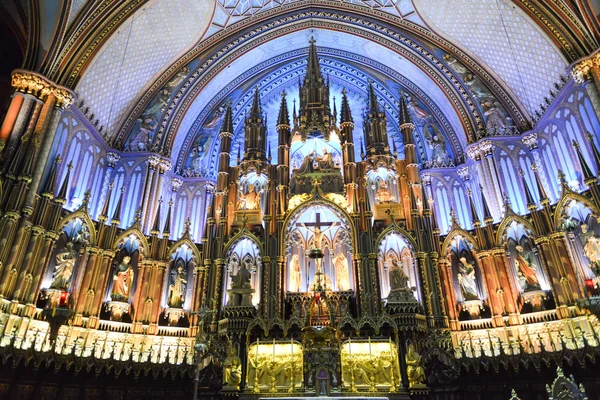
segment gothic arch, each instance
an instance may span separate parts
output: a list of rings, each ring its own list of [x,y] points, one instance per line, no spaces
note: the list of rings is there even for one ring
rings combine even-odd
[[[167,252],[169,257],[176,253],[177,249],[183,245],[187,245],[191,250],[194,258],[198,265],[201,259],[200,253],[196,245],[186,235],[180,239],[176,242],[172,244],[169,248]]]
[[[519,223],[524,225],[535,237],[539,234],[536,230],[532,223],[526,219],[512,212],[504,217],[496,230],[496,237],[495,242],[496,246],[500,247],[504,247],[504,244],[502,238],[504,234],[512,222],[515,221]],[[533,240],[533,236],[531,239]]]
[[[261,242],[252,232],[245,230],[247,229],[243,229],[238,232],[225,244],[224,248],[224,252],[225,258],[230,253],[231,249],[235,247],[238,242],[244,239],[247,239],[253,242],[258,248],[260,254],[264,254],[264,250]]]
[[[377,237],[376,242],[375,248],[378,249],[385,237],[391,233],[395,233],[406,239],[415,254],[417,251],[418,247],[414,238],[409,232],[394,223],[388,227]]]
[[[89,245],[94,247],[97,243],[97,235],[95,227],[95,223],[91,219],[87,213],[87,209],[80,209],[72,214],[67,215],[61,219],[58,225],[59,229],[61,230],[72,221],[78,218],[82,220],[83,223],[87,228],[90,236]]]
[[[445,253],[440,256],[444,257],[447,251],[451,246],[453,239],[457,236],[461,236],[468,242],[472,245],[474,250],[478,252],[479,248],[476,238],[466,231],[455,224],[454,225],[450,232],[445,239],[442,245],[442,252]]]
[[[145,235],[137,228],[129,228],[119,235],[115,240],[112,247],[116,251],[118,247],[127,237],[132,235],[136,237],[140,244],[140,248],[139,250],[141,255],[145,257],[147,256],[147,252],[149,248],[149,244],[147,240]]]
[[[600,211],[590,200],[583,196],[569,189],[567,185],[563,183],[562,187],[563,193],[560,199],[555,207],[553,223],[555,228],[559,227],[561,223],[561,219],[568,204],[573,200],[581,202],[588,208],[590,209],[592,213],[596,218],[600,218]]]

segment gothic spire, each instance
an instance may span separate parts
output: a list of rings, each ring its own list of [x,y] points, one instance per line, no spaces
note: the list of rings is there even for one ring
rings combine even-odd
[[[596,169],[600,171],[600,152],[594,142],[594,136],[589,132],[587,132],[586,136],[588,141],[589,141],[592,148],[595,161],[596,165]]]
[[[106,221],[108,218],[108,212],[110,200],[114,186],[114,182],[110,182],[108,187],[109,189],[105,199],[103,207],[100,213],[99,220]]]
[[[323,77],[322,75],[315,45],[316,41],[312,36],[309,42],[309,51],[307,67],[304,83],[304,85],[310,82],[323,82]]]
[[[262,119],[262,109],[260,101],[260,94],[257,86],[256,85],[255,89],[252,107],[250,113],[250,118],[261,119]]]
[[[336,98],[334,95],[333,100],[333,105],[332,120],[331,118],[332,124],[336,125],[335,124],[336,119],[337,121],[337,111]]]
[[[162,197],[158,200],[158,205],[154,221],[153,226],[150,232],[152,236],[157,236],[160,232],[160,224],[161,206],[163,202]]]
[[[122,205],[123,200],[125,191],[125,186],[122,186],[121,191],[121,195],[120,195],[111,220],[111,224],[116,226],[120,225],[120,217]]]
[[[540,195],[540,201],[543,205],[543,203],[548,201],[548,196],[544,187],[542,183],[537,169],[538,169],[536,164],[532,164],[532,169],[534,173],[535,180],[538,191]]]
[[[404,125],[409,125],[407,124],[413,125],[412,117],[411,116],[408,110],[408,106],[407,103],[406,98],[403,92],[400,92],[400,99],[399,120],[399,124],[401,129]]]
[[[51,198],[53,195],[53,189],[55,185],[58,166],[62,161],[60,155],[57,155],[55,159],[49,176],[44,189],[43,192],[45,194],[49,197]]]
[[[484,221],[487,225],[489,222],[493,222],[493,218],[490,211],[486,198],[483,192],[483,186],[480,184],[479,186],[482,199],[482,203],[484,214]]]
[[[342,91],[342,100],[341,107],[340,120],[340,124],[345,123],[353,123],[353,120],[348,100],[347,96],[347,92],[345,88]]]
[[[223,123],[220,130],[221,133],[233,133],[234,129],[233,128],[233,123],[231,105],[227,104],[224,118]]]
[[[56,198],[57,202],[61,202],[62,204],[66,203],[67,194],[69,183],[70,178],[71,170],[73,166],[72,162],[70,162],[67,167],[67,173]]]
[[[369,114],[371,114],[371,117],[376,117],[380,113],[376,95],[374,89],[373,85],[373,81],[369,79],[369,90],[368,88],[369,94]]]
[[[289,113],[286,98],[286,94],[284,90],[281,95],[281,101],[280,105],[278,118],[277,122],[277,126],[283,125],[290,126],[289,115]]]
[[[473,226],[477,227],[481,225],[476,208],[474,203],[472,190],[468,189],[467,190],[467,196],[469,200],[470,212],[471,210]]]
[[[169,201],[167,214],[163,230],[163,232],[162,236],[166,238],[168,238],[170,235],[171,218],[172,212],[173,201],[172,199]]]
[[[521,169],[519,172],[522,178],[522,181],[525,188],[525,192],[527,203],[528,208],[533,207],[537,208],[537,205],[533,197],[532,188],[530,188],[526,178],[525,180],[525,172]]]
[[[584,180],[586,183],[590,180],[596,179],[594,175],[589,167],[581,152],[581,149],[579,143],[577,143],[574,139],[572,143],[572,144],[576,152],[578,160],[581,166],[583,174]]]

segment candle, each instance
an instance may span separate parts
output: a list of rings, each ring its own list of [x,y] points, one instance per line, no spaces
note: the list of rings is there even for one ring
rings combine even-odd
[[[368,339],[369,347],[369,352],[370,358],[372,358],[371,343],[371,339],[369,335]]]
[[[255,359],[256,363],[256,368],[258,368],[258,359],[259,347],[260,339],[258,336],[257,340],[256,349],[256,355]]]
[[[349,353],[350,359],[352,355],[351,348],[351,338],[350,336],[348,341],[349,349]]]
[[[275,355],[275,340],[273,337],[273,348],[272,355],[273,361],[274,363]]]

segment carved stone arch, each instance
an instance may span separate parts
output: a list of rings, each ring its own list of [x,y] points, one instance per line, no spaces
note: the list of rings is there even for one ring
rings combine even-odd
[[[356,320],[349,315],[344,315],[338,322],[336,327],[338,331],[342,329],[345,325],[348,325],[352,327],[355,331],[359,331],[359,328]]]
[[[89,245],[94,247],[97,243],[97,233],[95,228],[95,224],[89,216],[86,211],[79,210],[62,218],[58,224],[59,230],[61,230],[72,221],[78,218],[80,218],[85,226],[86,226],[90,235]]]
[[[457,236],[461,236],[468,242],[472,245],[475,251],[479,250],[479,246],[478,246],[476,238],[468,232],[458,226],[454,226],[450,232],[445,239],[442,245],[442,252],[444,252],[443,256],[445,256],[445,253],[450,246],[453,239]]]
[[[416,253],[418,248],[417,244],[413,236],[406,230],[394,224],[394,225],[387,227],[377,238],[375,244],[375,248],[378,249],[384,239],[391,233],[395,233],[406,239],[411,248],[414,253]]]
[[[138,239],[140,243],[140,247],[139,251],[141,255],[146,256],[149,249],[149,244],[146,237],[139,229],[135,228],[130,228],[119,235],[115,240],[112,247],[113,249],[117,249],[118,245],[122,243],[128,236],[133,235]]]
[[[235,247],[235,246],[240,240],[247,239],[255,243],[258,248],[261,255],[265,255],[262,243],[259,238],[249,231],[243,229],[238,232],[225,244],[224,248],[224,252],[225,258],[230,253],[231,249]]]
[[[510,213],[503,218],[500,224],[496,230],[496,234],[495,243],[497,247],[503,247],[502,237],[512,222],[516,221],[517,222],[524,225],[533,235],[532,240],[539,235],[532,223],[523,217],[518,215],[514,213]]]
[[[379,334],[380,330],[385,324],[389,324],[394,330],[398,329],[398,327],[395,321],[388,315],[384,315],[377,321],[376,330],[376,334]]]
[[[201,259],[199,250],[198,249],[196,245],[188,238],[184,237],[176,242],[172,245],[170,246],[167,252],[168,256],[169,257],[174,254],[175,254],[178,248],[185,244],[186,245],[191,249],[193,256],[195,259],[197,264],[199,265]]]
[[[563,184],[562,189],[563,193],[561,197],[555,207],[553,223],[556,230],[560,226],[562,217],[565,210],[569,203],[573,200],[581,202],[588,208],[590,209],[591,213],[596,219],[600,219],[600,210],[589,199],[584,196],[570,190],[567,186]]]
[[[290,221],[298,214],[302,212],[307,208],[313,205],[322,205],[333,209],[341,213],[348,223],[348,227],[351,234],[352,244],[352,254],[356,253],[358,249],[358,236],[353,223],[352,224],[352,219],[347,210],[346,210],[336,203],[328,199],[323,197],[319,194],[313,194],[310,198],[305,199],[292,210],[285,218],[283,222],[283,231],[285,232]],[[280,254],[285,254],[285,240],[280,240],[279,247],[280,245]]]
[[[261,328],[265,335],[268,331],[264,320],[259,318],[255,318],[250,322],[246,331],[249,332],[256,328]]]

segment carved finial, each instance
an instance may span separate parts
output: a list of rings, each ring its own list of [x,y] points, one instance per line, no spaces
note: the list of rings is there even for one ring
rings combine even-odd
[[[91,198],[91,190],[88,188],[84,194],[83,206],[86,208],[88,207],[90,198]]]
[[[191,230],[191,222],[189,217],[188,217],[185,222],[184,225],[184,233],[185,233],[189,234]],[[171,199],[171,203],[172,205],[172,201]]]
[[[142,211],[141,207],[136,210],[134,219],[134,223],[139,223],[141,221],[141,217]]]

